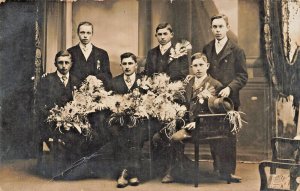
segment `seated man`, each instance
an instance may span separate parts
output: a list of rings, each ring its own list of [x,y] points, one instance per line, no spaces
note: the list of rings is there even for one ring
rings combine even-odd
[[[49,74],[41,79],[40,83],[38,87],[37,96],[37,101],[39,117],[39,123],[40,129],[41,139],[47,143],[49,143],[49,138],[54,138],[59,141],[57,149],[58,147],[60,155],[54,156],[61,158],[62,162],[73,162],[81,157],[99,149],[103,143],[102,139],[96,131],[91,131],[88,139],[82,135],[77,132],[72,128],[69,130],[62,129],[58,130],[51,124],[47,123],[47,118],[50,114],[50,110],[56,105],[62,108],[68,102],[73,100],[73,91],[78,88],[80,84],[79,80],[73,75],[69,73],[72,66],[72,62],[71,55],[68,51],[59,51],[55,57],[55,64],[57,71]]]
[[[208,98],[216,96],[218,91],[223,87],[221,83],[213,78],[206,73],[209,67],[209,64],[205,55],[201,53],[195,53],[191,58],[192,63],[191,65],[192,73],[195,74],[191,77],[187,77],[186,81],[187,83],[185,88],[186,94],[186,105],[188,112],[187,121],[191,122],[189,123],[181,129],[172,135],[171,140],[170,155],[170,161],[165,175],[162,180],[162,183],[170,183],[174,181],[172,174],[172,170],[175,168],[175,159],[182,159],[184,148],[184,144],[182,144],[182,140],[186,139],[192,136],[192,131],[195,127],[194,119],[198,114],[209,113],[208,102]]]
[[[138,174],[140,166],[141,148],[142,147],[143,131],[140,122],[137,126],[130,128],[128,127],[129,123],[125,118],[127,117],[124,115],[124,125],[117,123],[110,124],[109,129],[113,137],[115,154],[116,154],[116,159],[120,160],[122,170],[119,177],[117,181],[117,187],[120,188],[127,187],[128,183],[133,186],[137,186],[139,183]],[[136,73],[137,69],[137,58],[134,54],[130,53],[125,53],[121,55],[121,66],[123,73],[113,78],[111,85],[112,91],[117,94],[125,94],[130,92],[138,87],[137,80],[141,77]]]
[[[64,106],[68,102],[73,100],[72,92],[73,92],[75,87],[79,85],[79,82],[76,77],[70,74],[69,72],[72,66],[71,55],[68,51],[60,51],[56,54],[54,63],[58,71],[49,74],[41,79],[37,92],[37,102],[40,125],[43,129],[40,129],[42,138],[47,138],[50,134],[50,128],[46,128],[47,124],[46,123],[47,118],[50,113],[49,111],[56,105],[60,107]]]

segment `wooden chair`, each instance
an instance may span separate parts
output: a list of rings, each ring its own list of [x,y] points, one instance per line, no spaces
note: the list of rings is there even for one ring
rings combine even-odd
[[[192,138],[189,142],[193,143],[194,145],[195,151],[194,149],[195,154],[194,155],[195,159],[194,186],[198,188],[199,178],[199,145],[202,144],[209,144],[209,143],[218,141],[223,140],[228,138],[229,133],[231,133],[232,126],[230,124],[228,119],[225,114],[201,114],[197,116],[196,121],[196,127],[193,134]],[[227,173],[228,180],[227,178],[227,183],[231,183],[229,178],[230,172]]]
[[[300,181],[296,179],[299,177],[300,179],[300,165],[299,161],[300,153],[300,140],[288,139],[290,138],[274,137],[276,138],[272,138],[271,142],[272,152],[272,161],[262,161],[259,165],[259,171],[261,180],[261,184],[260,191],[287,190],[296,191],[298,186],[299,186]],[[280,186],[277,188],[268,188],[268,184],[266,172],[266,167],[270,167],[270,175],[275,176],[276,176],[276,170],[279,169],[284,169],[289,170],[289,184],[290,188],[286,189],[287,188],[280,188]],[[290,148],[292,148],[291,153],[294,153],[294,156],[290,158],[280,158],[279,155],[279,148],[282,144],[286,144],[290,145]]]

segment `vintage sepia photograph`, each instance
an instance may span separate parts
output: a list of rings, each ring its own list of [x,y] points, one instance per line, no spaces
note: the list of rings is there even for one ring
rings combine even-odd
[[[0,0],[0,191],[106,191],[121,190],[154,191],[187,191],[192,190],[215,191],[300,191],[300,126],[299,122],[300,80],[300,0]]]

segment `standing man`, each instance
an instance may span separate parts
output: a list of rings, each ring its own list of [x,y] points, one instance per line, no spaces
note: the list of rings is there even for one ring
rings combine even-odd
[[[171,81],[182,80],[188,75],[189,71],[188,57],[186,54],[177,58],[173,59],[171,56],[171,50],[174,46],[171,40],[173,39],[174,35],[172,27],[169,23],[161,23],[157,26],[155,36],[159,44],[158,46],[148,51],[145,67],[145,72],[144,70],[145,75],[152,77],[154,74],[161,73],[165,73],[169,76]],[[161,147],[153,147],[152,153],[154,164],[155,172],[159,172],[162,168],[167,161],[167,155]],[[149,121],[149,137],[151,137],[163,127],[163,124],[158,121],[159,120],[151,119]],[[152,145],[155,138],[153,136]]]
[[[208,61],[211,65],[208,72],[212,77],[219,81],[223,84],[225,88],[220,91],[218,95],[224,97],[230,97],[234,104],[234,109],[237,111],[240,105],[239,92],[246,84],[248,79],[246,64],[246,59],[244,51],[237,45],[227,37],[227,33],[229,29],[228,17],[222,13],[211,18],[211,29],[215,39],[205,46],[202,52],[207,55]],[[230,168],[231,172],[231,182],[240,182],[241,178],[235,175],[236,165],[236,136],[232,135],[228,140],[225,145],[225,149],[217,149],[224,152],[219,153],[221,158],[229,158],[225,161],[230,161],[229,164],[222,164],[218,167],[214,165],[215,169],[220,171],[221,177],[223,176],[224,166]],[[215,158],[213,153],[212,151],[213,158]]]
[[[72,56],[73,67],[71,68],[70,73],[74,75],[82,82],[84,81],[87,76],[92,75],[96,76],[98,79],[102,80],[105,89],[107,90],[112,79],[112,75],[110,69],[109,57],[106,51],[93,45],[91,41],[93,34],[93,26],[91,22],[83,21],[85,22],[80,22],[77,29],[77,33],[80,41],[79,44],[68,49]],[[90,122],[92,126],[98,133],[98,134],[102,136],[104,140],[109,141],[108,133],[106,129],[106,119],[108,115],[108,111],[99,111],[101,112],[94,113],[90,115]]]
[[[103,81],[104,87],[107,88],[112,76],[110,69],[109,57],[106,51],[93,45],[91,41],[93,34],[93,25],[89,22],[85,21],[78,24],[77,33],[80,41],[79,44],[68,49],[72,56],[73,66],[70,72],[76,76],[81,82],[89,75],[94,75],[99,79]]]
[[[156,31],[155,37],[158,39],[159,45],[149,51],[147,57],[145,67],[145,73],[147,76],[151,76],[156,73],[165,73],[170,76],[171,81],[178,80],[183,80],[188,75],[189,71],[188,59],[187,55],[182,56],[173,60],[170,56],[170,51],[173,46],[171,41],[174,35],[171,25],[168,23],[162,23],[157,26]]]
[[[120,188],[126,187],[129,184],[136,187],[139,183],[138,174],[139,176],[140,165],[141,151],[143,136],[143,131],[141,123],[134,127],[129,127],[125,120],[125,122],[122,126],[118,123],[114,124],[110,124],[109,129],[113,137],[114,149],[116,159],[118,159],[121,165],[121,172],[117,181],[117,187]],[[136,74],[137,68],[137,57],[133,54],[128,52],[121,55],[121,66],[123,73],[113,78],[111,88],[114,93],[119,94],[125,94],[130,92],[136,88],[138,88],[137,80],[141,77]]]

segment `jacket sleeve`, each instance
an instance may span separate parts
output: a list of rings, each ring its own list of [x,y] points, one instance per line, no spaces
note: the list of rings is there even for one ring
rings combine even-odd
[[[236,59],[234,64],[236,77],[229,83],[228,87],[230,87],[232,91],[236,92],[238,91],[246,85],[248,78],[246,63],[246,59],[244,51],[241,49],[237,48],[234,54],[236,55]]]

